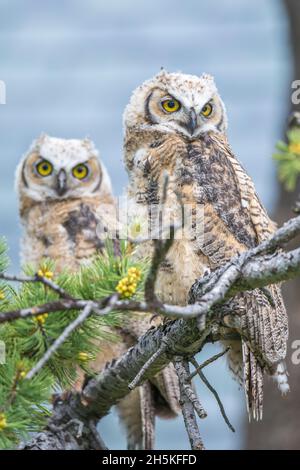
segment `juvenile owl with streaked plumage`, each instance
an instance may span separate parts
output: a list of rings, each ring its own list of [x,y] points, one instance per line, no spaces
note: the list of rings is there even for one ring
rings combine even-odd
[[[128,192],[135,214],[156,213],[149,206],[158,206],[164,202],[161,212],[163,221],[165,214],[179,226],[182,222],[182,207],[188,207],[193,218],[201,206],[201,235],[194,232],[176,238],[160,270],[156,285],[157,295],[163,302],[184,305],[188,302],[190,289],[194,281],[209,271],[214,271],[235,256],[259,244],[273,233],[275,226],[269,218],[256,193],[253,182],[234,155],[227,140],[227,118],[224,104],[218,92],[213,78],[209,75],[196,76],[179,73],[169,73],[164,70],[135,89],[124,114],[125,139],[124,144],[124,158],[129,177]],[[289,389],[284,363],[288,333],[287,317],[279,286],[274,285],[265,290],[257,289],[237,295],[231,303],[237,314],[224,319],[224,331],[240,335],[240,339],[229,341],[230,349],[228,356],[229,367],[240,382],[244,384],[249,413],[257,419],[262,418],[263,382],[264,372],[274,377],[283,393]],[[142,246],[141,256],[153,252],[150,240],[147,246]]]
[[[115,204],[108,174],[103,164],[99,159],[98,151],[91,140],[61,139],[43,135],[34,141],[29,150],[24,156],[17,169],[16,182],[16,187],[19,197],[19,207],[21,220],[24,231],[21,248],[22,262],[38,266],[43,258],[49,258],[55,261],[57,270],[67,268],[74,271],[81,264],[103,249],[105,231],[112,228],[115,218]]]
[[[16,179],[16,187],[19,197],[20,215],[24,233],[22,244],[22,262],[38,268],[43,260],[48,258],[54,261],[56,273],[66,269],[75,273],[81,264],[91,262],[97,253],[105,256],[104,240],[107,235],[116,238],[118,225],[116,210],[117,206],[113,196],[109,177],[94,145],[90,140],[60,139],[43,135],[34,142],[19,164]],[[178,380],[174,368],[171,364],[145,384],[129,393],[117,406],[121,420],[126,430],[129,448],[153,447],[154,443],[154,422],[156,413],[167,418],[176,416],[179,410]],[[109,362],[123,354],[153,325],[152,315],[146,314],[132,317],[128,313],[122,327],[118,329],[119,342],[102,342],[99,346],[99,354],[91,366],[98,372]],[[115,246],[115,253],[119,254],[119,239],[115,238],[113,242]]]

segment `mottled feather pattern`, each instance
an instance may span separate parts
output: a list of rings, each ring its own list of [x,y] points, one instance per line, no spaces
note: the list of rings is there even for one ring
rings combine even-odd
[[[210,77],[196,77],[184,74],[163,72],[136,89],[124,114],[125,131],[124,158],[130,181],[128,192],[130,199],[144,206],[150,200],[151,186],[155,183],[156,199],[159,204],[162,200],[165,174],[168,174],[168,191],[163,210],[167,213],[171,213],[180,225],[181,204],[188,204],[196,210],[200,204],[203,209],[203,224],[201,237],[176,239],[158,276],[156,287],[157,294],[162,301],[182,305],[187,303],[189,290],[194,281],[208,271],[213,271],[237,255],[253,247],[274,233],[275,225],[269,218],[256,193],[253,182],[233,153],[228,143],[226,133],[227,120],[224,106]],[[227,326],[239,332],[243,339],[231,343],[232,348],[228,354],[229,366],[240,382],[244,382],[249,412],[258,420],[262,415],[263,381],[263,370],[272,375],[279,374],[278,366],[285,357],[288,331],[286,313],[279,286],[270,286],[267,291],[257,289],[237,296],[232,303],[236,313],[228,322]],[[157,103],[164,95],[169,95],[182,103],[182,109],[171,116],[165,115]],[[214,103],[214,111],[211,118],[205,120],[196,116],[206,102]],[[197,137],[191,137],[189,123],[191,112],[197,121]],[[152,250],[150,242],[148,247],[142,246],[141,257],[146,252],[150,255]],[[284,367],[280,365],[281,382],[285,389]]]
[[[96,196],[92,198],[86,198],[66,200],[57,202],[47,201],[35,204],[23,214],[22,223],[25,228],[22,244],[22,263],[30,263],[37,266],[45,258],[53,259],[56,263],[56,270],[60,271],[67,267],[71,270],[77,269],[82,262],[89,261],[97,252],[102,253],[104,245],[104,239],[105,231],[115,229],[114,204],[113,198],[104,200]],[[102,238],[96,230],[98,225],[101,226]]]
[[[33,143],[28,152],[23,158],[18,168],[16,185],[19,195],[21,221],[24,231],[22,246],[22,262],[38,267],[44,259],[49,258],[55,262],[57,273],[67,269],[73,272],[77,271],[82,264],[90,263],[97,254],[105,256],[105,239],[108,233],[116,233],[117,227],[116,201],[113,196],[109,177],[103,164],[98,159],[98,153],[93,143],[87,139],[82,141],[74,139],[59,139],[43,135]],[[132,392],[118,404],[119,413],[128,434],[128,447],[141,448],[145,445],[151,446],[154,440],[154,418],[147,422],[148,418],[158,413],[166,417],[172,417],[180,410],[174,393],[177,378],[174,369],[162,371],[162,376],[154,378],[155,386],[147,382],[145,387],[152,396],[145,395],[142,388]],[[138,318],[127,313],[127,325],[119,332],[119,341],[115,343],[102,341],[99,345],[99,355],[91,366],[97,372],[124,353],[152,326],[151,315],[140,314]],[[38,175],[35,164],[45,158],[54,168],[47,179]],[[87,177],[80,180],[75,178],[73,174],[74,165],[87,164],[89,169]],[[57,194],[57,175],[63,170],[66,187],[63,194]],[[151,195],[147,203],[155,201],[156,183],[152,185],[150,179]],[[119,254],[118,240],[114,240],[115,250]],[[79,376],[77,387],[81,387],[83,376]],[[166,381],[170,381],[170,391]],[[107,331],[116,335],[116,331]]]

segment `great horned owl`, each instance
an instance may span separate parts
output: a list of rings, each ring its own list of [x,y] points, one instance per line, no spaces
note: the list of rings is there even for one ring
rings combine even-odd
[[[91,256],[97,251],[102,251],[104,246],[102,238],[97,236],[99,228],[107,229],[114,223],[115,213],[114,209],[115,203],[113,198],[110,180],[104,165],[98,160],[98,153],[93,143],[89,140],[64,140],[43,135],[34,142],[18,166],[16,180],[16,188],[19,198],[19,206],[21,221],[24,231],[21,247],[21,258],[23,263],[39,264],[43,258],[50,258],[56,262],[57,271],[67,268],[74,271],[82,262],[90,260]]]
[[[24,233],[21,247],[22,263],[29,263],[37,268],[45,257],[55,261],[56,272],[66,269],[74,272],[83,263],[88,263],[96,253],[105,255],[104,234],[116,232],[117,224],[116,204],[113,195],[109,176],[92,141],[88,139],[80,140],[73,139],[69,140],[50,137],[43,135],[34,142],[19,164],[16,176],[16,189],[19,197],[20,215]],[[155,413],[169,418],[176,416],[179,410],[177,377],[173,366],[169,366],[151,381],[129,393],[118,405],[118,412],[127,432],[128,444],[130,448],[152,447],[154,443],[154,425]],[[108,362],[124,353],[136,342],[137,338],[151,327],[151,315],[144,314],[132,317],[126,313],[126,322],[123,329],[117,329],[121,340],[116,343],[102,343],[99,348],[100,353],[92,367],[99,372]],[[117,249],[119,240],[114,240]]]
[[[268,216],[257,195],[252,181],[232,152],[227,139],[227,118],[224,104],[219,95],[213,78],[205,73],[200,77],[178,73],[168,73],[164,70],[134,90],[124,114],[125,139],[124,146],[125,163],[130,179],[128,193],[136,208],[136,213],[147,213],[142,208],[158,205],[165,200],[162,214],[168,214],[166,218],[181,222],[182,207],[189,207],[193,216],[201,206],[202,214],[201,234],[176,238],[161,268],[156,285],[157,296],[164,302],[185,305],[188,301],[188,293],[194,281],[209,270],[213,271],[240,253],[255,246],[273,233],[275,226]],[[241,340],[231,341],[228,356],[229,366],[235,377],[244,384],[249,413],[257,419],[262,418],[263,376],[264,371],[273,376],[284,393],[289,390],[283,361],[286,355],[288,331],[287,317],[279,286],[275,285],[268,288],[269,292],[258,289],[238,295],[235,299],[235,304],[240,314],[226,326],[232,326],[241,336]],[[165,176],[167,172],[168,178],[167,192],[165,188]],[[147,250],[152,251],[150,242]],[[143,255],[146,249],[143,245]]]

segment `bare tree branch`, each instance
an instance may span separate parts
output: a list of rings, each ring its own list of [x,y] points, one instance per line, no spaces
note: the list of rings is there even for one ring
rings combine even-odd
[[[221,400],[217,392],[207,379],[203,372],[202,372],[201,368],[195,359],[196,358],[191,358],[190,361],[194,366],[199,376],[203,382],[212,393],[214,396],[219,406],[220,410],[221,413],[225,421],[229,428],[232,432],[235,432],[235,430],[228,418]],[[224,353],[223,351],[222,356]]]
[[[271,284],[290,279],[300,275],[300,248],[293,251],[274,253],[276,249],[300,233],[300,217],[296,217],[279,229],[272,237],[255,248],[246,252],[223,267],[195,283],[191,290],[190,300],[192,304],[184,307],[163,304],[158,301],[153,304],[153,291],[159,266],[152,267],[152,273],[148,281],[149,302],[116,299],[110,307],[119,311],[135,311],[157,313],[178,318],[149,331],[139,339],[136,345],[128,350],[124,355],[104,369],[98,376],[88,380],[80,396],[74,393],[66,405],[69,419],[78,419],[84,422],[84,429],[88,426],[89,440],[93,439],[93,446],[97,446],[88,425],[91,419],[95,421],[106,415],[112,406],[128,394],[128,386],[140,384],[157,374],[175,357],[190,357],[198,353],[207,342],[218,339],[218,325],[223,327],[221,317],[229,312],[225,301],[241,291],[267,286]],[[54,303],[14,312],[0,313],[0,322],[12,320],[57,310],[84,309],[88,301],[62,299]],[[65,413],[60,407],[59,414],[55,408],[51,421],[60,426],[66,422]],[[198,316],[205,316],[208,320],[202,332],[197,327]],[[94,303],[93,310],[104,308],[110,297]],[[193,400],[190,388],[185,387],[184,394],[192,404]],[[48,432],[43,431],[43,440]],[[162,347],[166,343],[166,348]]]
[[[224,355],[230,350],[230,347],[228,347],[221,352],[213,356],[199,365],[197,363],[197,367],[195,366],[196,362],[196,359],[194,365],[192,361],[190,362],[196,367],[194,372],[190,374],[190,380],[192,380],[198,373],[201,370]]]
[[[188,395],[187,390],[187,383],[189,376],[189,367],[188,362],[179,357],[174,359],[174,366],[178,375],[180,391],[180,403],[182,410],[183,417],[192,450],[204,450],[205,448],[203,442],[201,438],[197,421],[195,413],[195,406],[193,402]],[[201,417],[206,417],[206,412],[205,414]]]
[[[159,348],[150,358],[144,365],[134,379],[129,385],[128,387],[131,391],[132,390],[138,386],[146,372],[149,368],[156,360],[160,356],[166,351],[168,345],[165,339],[163,339],[163,341],[160,347]]]
[[[153,251],[151,266],[147,278],[145,282],[145,300],[150,304],[160,304],[156,297],[155,292],[155,284],[159,270],[161,264],[165,258],[174,241],[175,230],[174,226],[170,226],[170,237],[166,240],[154,240],[154,253]]]
[[[42,357],[32,369],[28,372],[26,376],[26,380],[32,379],[42,368],[50,359],[53,355],[66,340],[73,331],[81,324],[86,320],[91,313],[92,309],[92,305],[88,303],[85,307],[75,320],[67,326],[63,332],[52,344]]]

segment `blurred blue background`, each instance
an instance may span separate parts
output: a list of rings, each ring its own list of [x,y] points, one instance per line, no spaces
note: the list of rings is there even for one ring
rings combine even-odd
[[[13,271],[19,269],[18,256],[18,242],[20,234],[14,185],[14,173],[17,163],[32,141],[42,132],[58,137],[77,138],[88,136],[94,140],[111,175],[116,194],[122,194],[127,178],[122,163],[122,113],[133,89],[139,84],[156,73],[163,65],[167,70],[198,74],[205,71],[213,74],[228,110],[230,141],[235,152],[253,178],[262,200],[271,212],[276,202],[277,190],[275,171],[271,156],[275,141],[281,136],[283,120],[287,114],[291,70],[287,39],[287,23],[281,0],[215,0],[205,1],[154,0],[150,2],[137,0],[74,0],[70,1],[0,0],[0,79],[5,81],[7,89],[7,105],[0,105],[0,156],[1,160],[0,183],[0,233],[8,238]],[[224,359],[217,364],[209,367],[206,374],[220,393],[229,417],[236,428],[235,435],[228,430],[211,395],[203,386],[199,386],[199,394],[209,417],[199,425],[207,449],[242,448],[245,428],[245,410],[243,396],[227,371]],[[188,449],[188,443],[181,418],[174,421],[159,421],[157,448]],[[113,413],[101,423],[102,434],[110,448],[126,448],[116,417]],[[216,347],[208,347],[201,359],[216,352]]]

